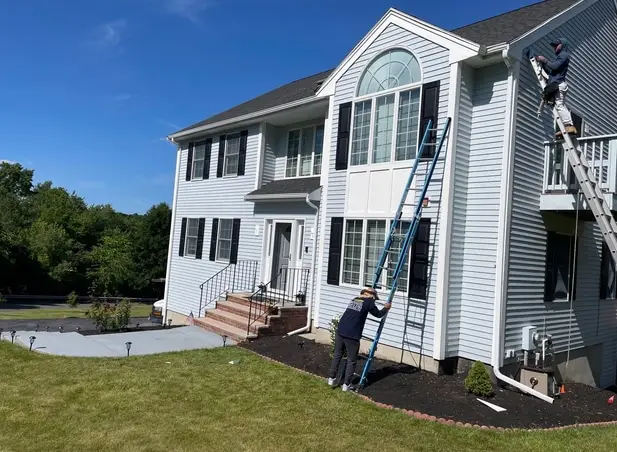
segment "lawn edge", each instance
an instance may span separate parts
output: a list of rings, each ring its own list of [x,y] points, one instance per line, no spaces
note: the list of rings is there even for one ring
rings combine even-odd
[[[608,421],[592,423],[572,424],[564,426],[541,428],[508,428],[485,425],[466,423],[438,417],[422,413],[418,411],[408,410],[391,405],[378,402],[363,394],[352,392],[352,394],[380,408],[399,412],[415,419],[434,422],[445,425],[480,430],[487,430],[497,432],[538,432],[559,431],[577,429],[588,427],[596,427],[613,426],[617,425],[617,421]],[[300,373],[314,377],[318,379],[326,381],[326,378],[308,371],[290,365],[250,349],[243,346],[243,342],[235,345],[265,360],[266,360],[294,370]]]

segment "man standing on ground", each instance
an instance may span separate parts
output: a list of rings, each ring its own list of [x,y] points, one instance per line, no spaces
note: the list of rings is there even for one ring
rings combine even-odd
[[[560,38],[551,42],[551,45],[554,49],[556,56],[554,60],[550,61],[542,55],[535,57],[549,76],[544,93],[546,99],[550,101],[554,99],[555,105],[568,134],[576,134],[577,132],[572,120],[571,114],[565,104],[565,99],[568,89],[568,85],[566,79],[570,61],[569,43],[566,38]],[[560,138],[562,135],[561,129],[555,133],[556,138]]]
[[[391,303],[386,303],[383,309],[379,310],[375,304],[375,300],[380,300],[374,288],[364,288],[361,292],[360,296],[353,299],[347,307],[339,322],[336,334],[333,360],[331,366],[328,382],[329,386],[334,386],[337,373],[343,355],[343,351],[347,350],[347,363],[342,391],[346,391],[350,388],[351,380],[354,374],[360,342],[365,323],[368,313],[378,318],[383,317],[391,307]]]

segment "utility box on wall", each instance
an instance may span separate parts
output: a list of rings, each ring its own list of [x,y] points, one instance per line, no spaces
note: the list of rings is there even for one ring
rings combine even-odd
[[[534,342],[534,336],[537,332],[537,327],[533,326],[524,326],[522,329],[522,349],[525,351],[535,350],[536,346]]]

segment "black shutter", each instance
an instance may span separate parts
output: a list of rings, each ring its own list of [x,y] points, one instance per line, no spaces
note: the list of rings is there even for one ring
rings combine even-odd
[[[555,256],[555,249],[556,233],[552,231],[547,231],[546,265],[545,270],[545,282],[544,301],[554,301],[555,297],[555,268],[554,264]]]
[[[421,127],[420,132],[420,136],[423,138],[429,121],[431,119],[431,129],[436,129],[438,124],[439,97],[440,87],[440,81],[435,82],[431,82],[423,85],[423,90],[421,112],[420,116],[421,120],[420,123]],[[437,130],[430,132],[427,143],[433,143],[434,145],[424,147],[421,158],[432,158],[435,154],[437,139]]]
[[[240,134],[240,143],[238,160],[237,173],[238,176],[241,176],[245,174],[245,167],[247,147],[248,131],[242,131]]]
[[[232,232],[231,244],[230,257],[230,264],[236,264],[237,262],[238,251],[239,243],[240,229],[241,219],[233,219]]]
[[[195,258],[198,259],[202,259],[202,252],[204,240],[205,218],[199,218],[198,225],[198,232]]]
[[[212,221],[212,227],[211,238],[209,258],[210,261],[215,261],[216,255],[217,238],[218,232],[218,218],[214,218]]]
[[[188,147],[188,154],[186,172],[186,181],[190,181],[191,179],[192,173],[193,153],[193,148],[194,144],[191,142]]]
[[[340,275],[340,265],[342,254],[343,230],[344,219],[341,217],[333,217],[331,220],[331,225],[328,264],[327,283],[333,285],[339,285]]]
[[[182,218],[181,225],[181,230],[179,248],[179,256],[184,256],[185,241],[186,235],[187,222],[187,218]]]
[[[222,177],[223,173],[224,160],[225,144],[225,139],[226,139],[225,135],[221,135],[219,139],[219,146],[218,155],[217,170],[216,177],[218,178]]]
[[[348,102],[340,105],[339,110],[337,141],[335,168],[337,170],[343,170],[348,168],[348,160],[351,124],[352,103]]]
[[[205,154],[203,172],[203,179],[209,179],[210,170],[211,156],[212,142],[212,138],[208,138],[205,142]]]
[[[426,218],[420,220],[411,252],[410,261],[410,273],[408,291],[408,297],[422,300],[427,300],[429,255],[431,220]]]

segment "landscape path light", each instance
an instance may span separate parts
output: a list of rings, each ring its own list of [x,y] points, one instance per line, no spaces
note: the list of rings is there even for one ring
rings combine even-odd
[[[127,357],[130,356],[130,351],[132,343],[133,342],[126,342],[125,344],[127,352]]]
[[[14,343],[14,338],[16,334],[16,331],[14,330],[12,330],[10,334],[11,334],[11,342]]]
[[[34,336],[30,336],[29,338],[30,344],[29,351],[32,351],[32,348],[34,343],[36,339],[36,337]]]

